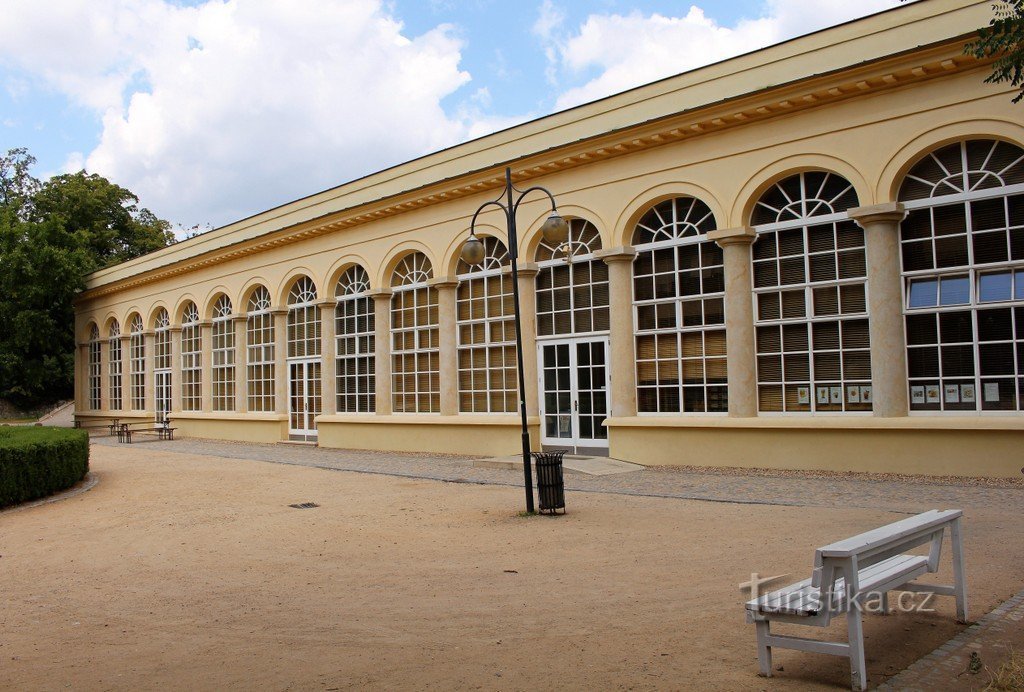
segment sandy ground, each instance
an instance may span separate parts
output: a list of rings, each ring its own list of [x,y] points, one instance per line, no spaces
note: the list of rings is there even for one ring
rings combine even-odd
[[[757,676],[753,626],[744,622],[740,584],[753,573],[808,576],[814,547],[898,519],[901,515],[876,510],[742,505],[584,493],[569,494],[570,513],[563,517],[519,517],[521,489],[432,482],[128,448],[94,446],[92,467],[101,480],[93,490],[64,501],[0,514],[0,687],[7,689],[229,689],[676,689],[713,686],[722,689],[849,688],[846,659],[791,651],[776,652],[781,671],[768,681]],[[972,616],[979,616],[1024,586],[1024,522],[995,507],[968,510],[965,530]],[[869,674],[873,686],[935,648],[959,630],[952,617],[952,599],[942,598],[937,612],[868,617],[865,625]],[[293,510],[288,504],[310,501],[321,507]],[[846,634],[843,619],[831,636]]]

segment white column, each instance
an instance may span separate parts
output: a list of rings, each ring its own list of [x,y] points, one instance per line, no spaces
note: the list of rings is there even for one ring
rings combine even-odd
[[[902,282],[900,264],[899,226],[906,214],[904,206],[896,201],[850,209],[847,214],[865,230],[868,308],[873,398],[873,415],[880,417],[899,417],[908,415],[908,392],[906,362],[906,348],[903,318]]]
[[[388,415],[392,413],[391,348],[390,317],[392,291],[388,289],[381,289],[368,294],[374,301],[375,323],[375,412],[379,415]]]
[[[636,399],[636,369],[634,328],[632,314],[632,264],[637,254],[634,248],[624,246],[596,252],[596,256],[609,266],[610,354],[611,391],[610,395],[611,417],[635,417],[637,412]]]
[[[459,412],[458,389],[458,365],[456,304],[458,281],[450,276],[432,280],[427,283],[438,291],[439,345],[440,415],[455,415]]]
[[[335,319],[337,303],[334,299],[317,304],[320,309],[322,339],[321,354],[322,364],[321,368],[322,390],[321,410],[323,415],[330,415],[337,412],[336,354],[336,324]]]
[[[522,263],[517,267],[520,309],[523,356],[523,370],[525,390],[525,401],[528,416],[539,416],[538,371],[536,304],[536,278],[540,268],[534,263]]]
[[[754,316],[753,309],[751,247],[756,238],[756,234],[750,226],[712,231],[707,236],[723,248],[725,291],[724,305],[726,322],[726,337],[728,380],[728,413],[730,417],[756,417],[758,410]]]

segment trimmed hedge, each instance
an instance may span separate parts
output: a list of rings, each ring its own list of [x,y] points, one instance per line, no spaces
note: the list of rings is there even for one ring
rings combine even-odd
[[[89,440],[87,431],[83,430],[33,426],[2,426],[0,430],[0,508],[46,496],[72,486],[84,477],[89,467]]]

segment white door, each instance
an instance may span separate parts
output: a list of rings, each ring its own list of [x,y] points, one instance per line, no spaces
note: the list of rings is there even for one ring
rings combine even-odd
[[[172,374],[170,370],[158,370],[154,372],[155,400],[155,419],[158,421],[163,421],[171,411],[171,378]]]
[[[608,449],[607,430],[603,424],[609,413],[610,374],[607,365],[609,341],[607,337],[598,338],[546,341],[539,344],[542,433],[542,444],[546,446],[569,448],[574,452],[603,453]]]
[[[302,361],[289,361],[289,434],[292,439],[316,440],[315,417],[321,414],[321,364],[319,360],[306,360]]]

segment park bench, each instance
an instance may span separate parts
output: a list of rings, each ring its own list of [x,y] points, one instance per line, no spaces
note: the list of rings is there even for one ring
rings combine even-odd
[[[866,600],[877,599],[882,613],[888,611],[887,591],[894,590],[956,596],[957,620],[967,622],[966,590],[961,539],[961,510],[932,510],[819,548],[815,554],[814,567],[810,578],[749,601],[746,605],[747,621],[755,623],[760,673],[769,678],[772,672],[771,654],[773,646],[848,657],[851,663],[851,684],[853,690],[865,690],[867,685],[862,625],[862,611]],[[849,643],[823,641],[770,633],[770,622],[778,622],[827,627],[832,617],[846,614]],[[910,583],[923,574],[937,572],[944,533],[948,526],[950,532],[954,586]],[[926,556],[908,552],[925,545],[930,546]]]
[[[172,440],[174,432],[176,428],[171,427],[169,417],[158,421],[139,421],[128,423],[123,423],[118,430],[118,441],[124,443],[131,443],[133,433],[146,432],[156,432],[160,440]]]
[[[89,417],[83,420],[75,418],[73,422],[73,427],[79,429],[100,429],[104,428],[108,429],[110,437],[117,434],[120,428],[120,422],[118,418],[110,417]]]

